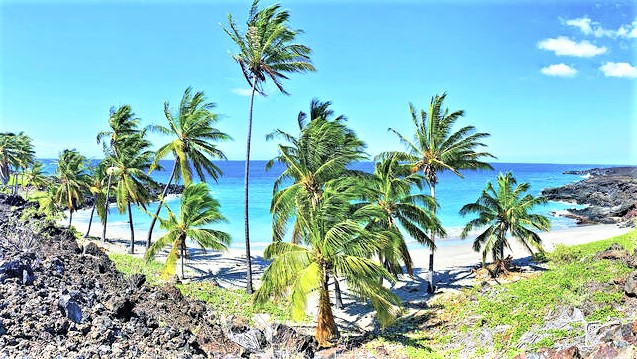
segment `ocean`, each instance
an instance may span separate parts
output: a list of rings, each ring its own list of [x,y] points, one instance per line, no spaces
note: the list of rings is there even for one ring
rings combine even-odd
[[[462,241],[459,236],[463,226],[471,218],[459,216],[458,212],[463,205],[475,201],[480,195],[488,181],[494,182],[499,173],[511,171],[519,183],[529,182],[532,195],[539,195],[543,188],[556,187],[583,179],[584,176],[562,174],[566,170],[583,170],[598,167],[608,167],[608,165],[493,163],[494,171],[465,171],[463,179],[448,171],[439,174],[439,182],[436,188],[436,196],[440,206],[437,213],[449,236],[437,242],[438,246],[456,245]],[[232,236],[231,248],[244,248],[243,192],[244,188],[244,161],[224,161],[216,163],[224,173],[217,183],[210,180],[208,184],[212,194],[221,204],[221,212],[229,221],[217,227]],[[261,250],[271,242],[271,216],[269,211],[274,181],[283,170],[282,166],[278,165],[266,172],[265,167],[266,161],[252,161],[250,179],[250,232],[252,249]],[[573,204],[550,202],[538,208],[537,212],[547,215],[551,219],[552,229],[561,229],[576,226],[573,220],[558,215],[567,209],[579,207]],[[150,222],[150,217],[140,209],[133,207],[133,220],[136,231],[146,232]],[[128,230],[128,216],[117,212],[116,208],[112,207],[109,213],[109,227],[119,227]],[[165,183],[169,177],[173,161],[169,160],[161,163],[164,169],[152,173],[153,179]],[[356,169],[373,172],[373,162],[362,162],[355,165]],[[179,197],[172,197],[166,201],[173,211],[179,211]],[[45,165],[45,171],[52,174],[55,169],[55,160],[42,160]],[[74,215],[74,222],[88,219],[87,210]],[[423,247],[412,240],[408,240],[408,246],[412,249],[418,249]],[[157,204],[152,203],[146,208],[151,212],[155,212]],[[93,225],[99,226],[99,220],[95,217]],[[154,233],[159,233],[158,223]],[[422,190],[428,194],[429,188]],[[165,209],[160,215],[165,217]]]

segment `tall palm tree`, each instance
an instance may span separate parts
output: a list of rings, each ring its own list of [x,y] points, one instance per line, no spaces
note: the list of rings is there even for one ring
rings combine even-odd
[[[226,159],[224,153],[216,147],[215,142],[229,140],[231,137],[212,126],[218,120],[218,116],[212,112],[215,104],[207,102],[203,92],[196,92],[193,97],[190,86],[185,91],[177,114],[173,115],[167,101],[164,105],[164,111],[169,127],[158,125],[152,126],[152,129],[161,133],[174,136],[173,140],[158,149],[151,167],[151,171],[155,169],[161,159],[172,153],[174,160],[174,165],[169,179],[161,195],[157,209],[151,222],[147,238],[147,249],[151,244],[151,238],[155,222],[158,217],[168,189],[173,179],[183,178],[184,184],[188,186],[192,181],[191,167],[194,168],[200,180],[205,182],[206,173],[216,181],[223,172],[212,162],[211,158]]]
[[[462,178],[461,170],[493,169],[488,163],[481,161],[485,158],[496,158],[489,153],[476,150],[486,144],[479,142],[490,135],[486,133],[477,133],[474,126],[466,126],[454,131],[453,127],[458,119],[465,115],[463,110],[450,112],[448,108],[441,110],[447,93],[435,96],[431,99],[428,112],[422,110],[418,114],[412,103],[409,104],[411,115],[415,128],[414,140],[412,142],[392,128],[388,129],[399,137],[400,141],[406,148],[406,152],[398,154],[398,159],[410,162],[413,172],[422,171],[431,190],[431,197],[435,198],[435,190],[438,183],[440,173],[448,170]],[[434,249],[431,250],[429,265],[429,290],[432,294],[435,290],[434,265]],[[443,235],[433,230],[429,233],[431,241],[435,243],[435,235]],[[390,154],[382,154],[381,158]]]
[[[124,142],[140,133],[138,127],[139,122],[129,105],[123,105],[116,109],[114,107],[110,109],[109,124],[110,130],[98,133],[97,138],[97,143],[102,143],[105,156],[105,161],[111,164],[106,167],[108,178],[106,189],[106,198],[104,203],[102,241],[106,241],[106,228],[108,216],[108,207],[110,200],[110,193],[112,182],[112,159],[118,155],[119,148],[124,146]]]
[[[29,190],[29,186],[32,185],[39,189],[45,187],[50,183],[49,178],[45,175],[42,162],[36,160],[26,172],[25,170],[23,185],[26,191],[25,198],[28,201]]]
[[[394,275],[403,274],[401,263],[405,265],[406,272],[412,276],[412,260],[405,241],[404,232],[423,245],[435,250],[435,244],[427,233],[433,231],[440,233],[445,233],[433,211],[436,206],[435,200],[428,195],[411,192],[414,186],[421,190],[424,179],[421,174],[411,172],[409,166],[401,163],[396,156],[390,156],[381,160],[375,164],[373,176],[368,179],[369,193],[367,201],[360,204],[368,203],[379,207],[384,215],[371,221],[368,229],[385,233],[391,239],[387,246],[378,253],[380,262]]]
[[[135,204],[145,209],[147,204],[151,201],[151,195],[148,188],[155,183],[147,173],[151,165],[151,161],[153,156],[152,152],[148,150],[150,143],[144,139],[145,130],[140,133],[141,134],[129,138],[123,142],[121,147],[116,152],[115,156],[111,158],[111,167],[106,171],[115,178],[117,182],[116,189],[116,199],[118,210],[122,214],[128,211],[131,236],[131,241],[130,254],[134,253],[135,240],[134,235],[134,228],[131,208],[131,204]]]
[[[247,22],[247,32],[241,33],[230,13],[228,16],[229,28],[222,28],[239,48],[239,52],[231,56],[238,63],[246,80],[251,87],[248,122],[246,148],[244,204],[245,235],[247,268],[247,283],[246,292],[252,293],[252,283],[249,230],[249,217],[248,208],[250,152],[254,96],[256,92],[264,96],[263,85],[269,77],[282,93],[287,94],[282,85],[281,81],[288,78],[286,74],[290,73],[311,71],[315,70],[310,60],[311,48],[294,42],[301,30],[293,30],[288,27],[289,12],[281,9],[279,5],[273,5],[261,10],[258,9],[258,0],[255,0],[251,7]]]
[[[312,199],[305,196],[299,198],[309,210],[299,214],[297,220],[307,237],[304,244],[276,241],[270,244],[264,252],[265,258],[273,260],[262,276],[262,286],[256,291],[255,300],[258,304],[271,300],[288,299],[293,320],[302,318],[306,310],[309,297],[318,293],[318,311],[316,337],[320,346],[331,346],[331,341],[339,336],[332,311],[328,285],[329,279],[337,275],[346,281],[349,289],[356,295],[369,300],[375,308],[379,321],[383,327],[391,323],[399,312],[400,300],[388,289],[381,284],[382,278],[394,282],[396,280],[385,268],[369,258],[387,242],[385,237],[366,230],[365,226],[370,217],[381,215],[378,207],[368,205],[353,209],[351,204],[361,196],[357,178],[351,177],[344,177],[329,181],[325,184],[321,198],[318,202],[312,204]]]
[[[69,210],[69,227],[71,226],[73,213],[78,207],[88,189],[89,183],[89,178],[87,172],[87,161],[86,157],[82,156],[78,151],[65,149],[60,155],[58,161],[58,166],[56,170],[56,174],[59,184],[55,193],[55,202]]]
[[[504,247],[510,248],[508,235],[513,236],[533,255],[533,248],[539,251],[543,251],[540,236],[533,230],[546,231],[550,230],[550,222],[544,215],[530,213],[535,206],[543,204],[547,201],[544,197],[535,197],[527,192],[531,186],[527,183],[518,184],[511,172],[497,176],[497,189],[489,182],[476,202],[467,204],[459,211],[462,216],[473,213],[479,216],[469,221],[463,229],[462,238],[466,238],[473,229],[488,227],[475,238],[473,247],[476,252],[482,250],[483,264],[486,259],[487,253],[491,253],[494,261],[500,268],[504,257]]]
[[[187,249],[187,239],[194,240],[202,249],[225,250],[231,241],[229,234],[217,230],[201,227],[227,221],[219,211],[220,204],[210,194],[206,183],[187,184],[180,200],[180,213],[176,216],[167,206],[168,214],[168,219],[160,219],[160,226],[168,232],[149,247],[144,257],[149,260],[155,256],[159,251],[171,243],[172,247],[167,257],[163,273],[167,277],[174,275],[177,259],[181,257],[181,278],[184,279],[184,260]]]

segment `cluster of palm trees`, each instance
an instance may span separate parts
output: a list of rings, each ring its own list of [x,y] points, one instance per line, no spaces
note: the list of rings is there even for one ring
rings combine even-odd
[[[413,136],[405,136],[393,130],[406,150],[386,152],[376,156],[373,174],[352,169],[355,162],[369,160],[364,143],[347,125],[345,116],[335,116],[328,102],[312,100],[309,113],[302,112],[297,116],[298,134],[277,130],[267,136],[269,140],[279,139],[278,155],[267,164],[267,169],[279,162],[285,171],[275,180],[271,205],[273,240],[263,255],[271,261],[254,296],[255,301],[261,303],[271,300],[288,303],[295,319],[303,316],[313,295],[318,300],[317,339],[322,346],[328,346],[338,335],[333,313],[330,288],[334,288],[335,306],[341,306],[341,282],[352,293],[372,303],[382,326],[390,324],[400,312],[400,299],[384,286],[385,281],[394,282],[401,274],[413,275],[413,263],[406,243],[410,237],[431,250],[429,265],[429,291],[435,291],[434,260],[436,240],[447,235],[437,215],[436,189],[442,172],[449,171],[462,177],[466,170],[493,169],[485,160],[493,157],[482,142],[490,134],[478,132],[472,125],[454,129],[464,112],[444,108],[445,93],[432,97],[426,112],[409,105],[414,128]],[[216,181],[222,173],[212,160],[226,158],[216,144],[231,137],[215,128],[218,117],[203,93],[187,88],[176,112],[164,103],[166,125],[153,125],[142,128],[128,104],[111,110],[108,130],[98,134],[97,142],[103,144],[104,158],[94,169],[83,155],[74,150],[64,150],[59,157],[55,184],[49,187],[49,195],[42,203],[43,210],[53,211],[57,207],[68,209],[70,226],[73,213],[87,195],[93,199],[90,223],[96,210],[102,223],[102,240],[106,240],[109,201],[113,198],[120,213],[128,212],[131,235],[130,253],[136,250],[131,206],[135,205],[145,210],[150,201],[159,201],[146,240],[146,258],[150,259],[170,244],[164,273],[171,277],[180,258],[182,278],[187,239],[193,240],[203,248],[225,249],[231,240],[227,233],[204,227],[224,221],[218,202],[211,197],[205,182],[210,178]],[[239,49],[233,56],[251,88],[247,130],[245,173],[245,198],[246,291],[253,294],[250,243],[248,201],[251,132],[255,94],[264,95],[263,84],[269,79],[286,95],[282,82],[289,73],[313,71],[309,48],[294,41],[301,31],[288,28],[289,13],[275,5],[260,10],[256,0],[249,11],[246,31],[242,32],[230,14],[226,32]],[[488,227],[474,242],[474,248],[501,261],[510,235],[518,239],[530,250],[541,250],[541,240],[533,230],[548,230],[548,220],[530,211],[544,200],[527,194],[528,184],[517,184],[511,173],[498,176],[497,189],[489,183],[477,201],[462,208],[461,214],[478,214],[464,229],[463,238],[482,227]],[[28,135],[0,134],[0,179],[6,184],[12,172],[25,171],[25,179],[35,184],[40,165],[36,165]],[[147,189],[156,184],[150,175],[168,155],[174,157],[174,164],[166,187],[157,199]],[[169,185],[181,179],[185,186],[178,215],[167,208],[167,218],[160,217]],[[147,135],[150,130],[172,137],[153,153]],[[166,232],[154,244],[150,239],[157,219]],[[428,186],[431,194],[421,193]],[[202,182],[195,184],[193,176]]]
[[[21,177],[23,186],[27,192],[27,198],[29,185],[41,187],[46,185],[46,180],[42,170],[43,164],[35,159],[35,153],[31,138],[23,132],[16,133],[4,132],[0,134],[0,183],[3,187],[7,187],[12,179],[13,183],[9,193],[16,195],[18,191]]]

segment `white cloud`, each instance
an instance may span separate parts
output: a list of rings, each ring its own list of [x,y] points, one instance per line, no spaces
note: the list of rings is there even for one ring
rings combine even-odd
[[[628,63],[605,62],[599,69],[603,72],[606,77],[620,77],[637,78],[637,68],[633,66]]]
[[[544,74],[549,76],[568,77],[572,77],[577,74],[577,70],[572,67],[562,63],[558,64],[554,64],[549,66],[543,67],[540,71]]]
[[[576,42],[564,36],[561,36],[556,38],[551,38],[540,41],[537,46],[541,49],[555,52],[556,55],[561,56],[590,57],[603,54],[607,51],[607,47],[598,47],[585,40],[580,42]]]
[[[583,17],[583,18],[572,19],[565,21],[566,26],[567,25],[572,26],[579,28],[583,33],[587,35],[592,33],[593,31],[591,25],[592,20],[591,19],[587,17]]]
[[[581,18],[571,19],[564,21],[565,25],[576,27],[585,35],[592,35],[598,38],[604,37],[617,38],[637,38],[637,20],[635,20],[631,23],[622,25],[616,30],[607,29],[603,28],[600,24],[585,16]]]
[[[252,92],[252,90],[248,88],[235,88],[231,90],[232,92],[233,93],[240,96],[246,96],[244,97],[251,96]]]

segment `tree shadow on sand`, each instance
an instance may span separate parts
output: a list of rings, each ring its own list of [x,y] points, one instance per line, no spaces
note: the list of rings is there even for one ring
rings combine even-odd
[[[195,281],[211,281],[220,287],[228,289],[245,288],[246,284],[246,262],[244,257],[225,257],[222,252],[212,251],[204,251],[199,248],[188,248],[188,259],[185,264],[188,269],[196,274],[191,274],[190,280]],[[252,263],[253,277],[260,278],[270,262],[266,260],[261,256],[252,256]],[[209,268],[204,269],[208,263],[212,264],[219,269],[215,271]]]

